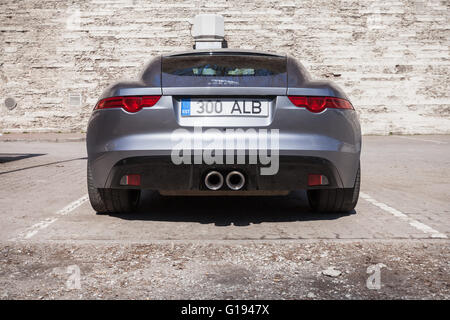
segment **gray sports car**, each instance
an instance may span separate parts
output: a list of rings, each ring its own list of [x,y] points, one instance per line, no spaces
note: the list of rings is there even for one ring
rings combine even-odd
[[[139,81],[117,83],[105,91],[92,112],[87,131],[88,168],[87,173],[89,197],[93,208],[98,212],[132,212],[139,203],[141,190],[146,189],[166,195],[285,195],[294,190],[306,189],[311,209],[321,212],[348,212],[355,207],[359,196],[361,135],[357,114],[344,92],[333,83],[312,81],[304,67],[291,56],[252,51],[224,49],[209,49],[162,55],[153,59],[144,70]]]

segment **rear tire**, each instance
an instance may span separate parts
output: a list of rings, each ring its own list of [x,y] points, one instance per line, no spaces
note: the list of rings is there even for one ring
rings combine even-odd
[[[342,188],[328,189],[308,190],[307,193],[309,203],[311,208],[316,212],[322,212],[339,213],[348,212],[354,209],[358,201],[360,188],[360,168],[358,168],[354,186],[353,188]]]
[[[92,207],[97,213],[126,213],[135,211],[139,203],[141,190],[131,189],[109,189],[96,188],[94,185],[91,169],[88,163],[87,170],[87,182],[89,199]]]

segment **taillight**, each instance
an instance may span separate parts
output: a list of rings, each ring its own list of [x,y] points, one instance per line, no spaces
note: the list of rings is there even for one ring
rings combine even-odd
[[[120,108],[122,108],[127,111],[134,113],[139,111],[143,108],[148,107],[152,107],[157,103],[161,96],[125,96],[121,97],[116,97],[106,98],[99,101],[94,109]]]
[[[333,97],[306,96],[288,96],[289,99],[295,106],[307,108],[310,112],[318,113],[323,111],[328,108],[343,109],[353,109],[352,104],[348,101],[344,99]]]

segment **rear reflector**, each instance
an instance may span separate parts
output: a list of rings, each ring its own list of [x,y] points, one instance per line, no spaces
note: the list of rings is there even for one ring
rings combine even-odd
[[[326,176],[318,174],[308,174],[308,186],[329,185],[328,184],[329,182]]]
[[[121,185],[136,186],[140,186],[140,175],[136,174],[129,174],[131,175],[126,175],[121,178],[120,183]]]
[[[121,97],[116,97],[106,98],[99,101],[94,109],[120,108],[121,108],[129,112],[134,113],[139,111],[143,108],[150,107],[154,106],[157,103],[161,96],[125,96]]]
[[[289,99],[295,106],[307,108],[310,112],[318,113],[323,111],[328,108],[343,109],[353,109],[352,104],[348,101],[344,99],[333,97],[328,97],[306,96],[288,96]]]

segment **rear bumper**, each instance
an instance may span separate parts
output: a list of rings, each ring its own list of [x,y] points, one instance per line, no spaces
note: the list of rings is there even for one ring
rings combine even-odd
[[[176,109],[177,104],[171,96],[163,96],[155,107],[142,110],[135,114],[130,114],[120,109],[97,110],[92,114],[87,131],[87,149],[89,162],[93,173],[94,183],[97,188],[118,187],[115,177],[129,170],[142,170],[142,183],[145,188],[161,190],[197,190],[204,170],[215,168],[222,170],[240,169],[248,173],[250,179],[248,187],[257,190],[275,190],[279,188],[290,190],[306,188],[306,175],[320,169],[330,175],[330,186],[348,188],[353,187],[359,164],[361,145],[360,128],[356,112],[351,110],[328,109],[319,115],[294,106],[286,96],[279,96],[273,104],[270,116],[257,125],[248,119],[241,119],[230,121],[214,119],[202,119],[203,132],[196,132],[197,127],[181,125]],[[171,151],[177,149],[178,143],[186,138],[193,143],[188,148],[192,150],[204,150],[208,146],[199,147],[194,144],[197,140],[210,141],[217,133],[224,132],[227,128],[244,129],[246,134],[235,131],[230,137],[236,141],[243,138],[247,141],[255,135],[248,130],[253,129],[279,130],[279,172],[272,176],[261,176],[257,165],[237,166],[174,165],[171,160]],[[230,148],[224,144],[220,147],[228,150],[237,149],[237,145]],[[214,129],[215,133],[208,133],[207,129]],[[248,145],[245,150],[248,154]]]
[[[286,191],[300,189],[327,188],[345,188],[340,174],[335,165],[326,159],[308,156],[280,156],[279,161],[279,169],[276,175],[260,175],[261,165],[208,165],[204,164],[196,165],[190,165],[184,164],[176,165],[171,162],[171,158],[166,156],[137,156],[123,159],[116,163],[109,172],[103,187],[112,188],[130,188],[120,184],[121,177],[128,174],[139,174],[141,184],[139,188],[163,191],[198,191],[207,190],[204,184],[204,177],[210,170],[217,170],[225,176],[229,171],[238,170],[244,174],[246,182],[242,190],[247,191]],[[321,174],[326,176],[329,182],[326,186],[314,187],[308,187],[308,174]],[[225,184],[221,191],[229,190]],[[93,171],[99,169],[94,166]]]

